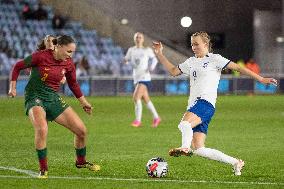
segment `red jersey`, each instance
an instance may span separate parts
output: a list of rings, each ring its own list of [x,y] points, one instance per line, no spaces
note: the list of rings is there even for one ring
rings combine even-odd
[[[32,71],[28,85],[32,86],[34,87],[28,87],[36,91],[35,86],[39,87],[39,83],[41,83],[54,91],[58,91],[60,86],[60,82],[65,75],[69,87],[75,96],[79,98],[83,95],[80,89],[80,87],[76,80],[76,71],[75,66],[71,58],[64,61],[60,60],[56,60],[53,55],[53,50],[47,50],[39,51],[34,53],[23,60],[16,63],[13,68],[11,74],[11,80],[16,81],[19,75],[20,70],[31,67]]]

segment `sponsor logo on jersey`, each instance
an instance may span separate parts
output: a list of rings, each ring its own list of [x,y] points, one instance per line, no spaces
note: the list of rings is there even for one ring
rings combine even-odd
[[[209,62],[205,62],[207,63],[203,63],[203,68],[206,68],[208,66]]]

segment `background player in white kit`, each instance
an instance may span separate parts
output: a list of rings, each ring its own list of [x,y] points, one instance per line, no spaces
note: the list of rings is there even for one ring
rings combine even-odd
[[[129,48],[124,59],[124,63],[130,63],[133,68],[133,76],[135,88],[133,95],[133,99],[135,104],[135,120],[131,124],[132,126],[137,127],[141,126],[142,110],[142,104],[141,99],[143,99],[147,107],[153,115],[153,120],[152,127],[156,127],[160,124],[161,120],[153,104],[150,99],[148,91],[151,86],[151,80],[150,71],[154,70],[157,64],[157,60],[155,55],[152,49],[148,47],[144,47],[144,35],[138,31],[134,36],[134,40],[135,46]]]
[[[277,81],[272,78],[265,78],[260,76],[245,68],[241,67],[235,63],[225,58],[220,55],[211,53],[211,44],[209,35],[205,32],[196,32],[191,37],[191,45],[195,56],[188,59],[183,63],[176,66],[169,62],[162,52],[163,47],[160,42],[153,42],[154,52],[159,60],[173,77],[183,73],[190,76],[190,95],[187,110],[178,126],[178,127],[182,134],[182,146],[179,148],[174,148],[169,151],[169,155],[177,157],[181,155],[191,156],[193,154],[210,159],[230,164],[233,166],[234,174],[237,175],[241,175],[241,170],[244,165],[244,161],[227,155],[217,150],[205,147],[205,141],[209,123],[215,111],[215,106],[217,95],[217,90],[222,69],[226,67],[230,69],[238,71],[255,79],[264,84],[272,84],[277,85]]]

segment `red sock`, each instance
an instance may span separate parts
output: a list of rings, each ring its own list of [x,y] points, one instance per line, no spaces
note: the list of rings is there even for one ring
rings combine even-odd
[[[85,163],[86,161],[85,156],[77,156],[76,164],[80,165]]]
[[[48,170],[47,163],[47,158],[42,158],[44,159],[39,159],[40,170],[43,171],[47,171]]]
[[[45,149],[36,149],[38,155],[38,159],[41,172],[42,171],[48,170],[47,161],[47,148],[43,148]]]
[[[84,147],[80,149],[76,149],[76,155],[77,159],[76,160],[76,164],[77,164],[81,165],[85,163],[86,161],[85,156],[86,158],[86,147]]]

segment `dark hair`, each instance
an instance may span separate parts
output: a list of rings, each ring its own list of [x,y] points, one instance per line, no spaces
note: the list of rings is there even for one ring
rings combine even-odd
[[[63,36],[60,36],[52,40],[53,44],[56,45],[67,45],[71,43],[75,43],[75,41],[71,36],[65,35],[61,35]]]
[[[46,48],[45,43],[44,43],[47,38],[51,37],[56,38],[56,36],[52,35],[47,35],[42,39],[41,40],[38,44],[37,46],[37,50],[45,50]]]
[[[83,56],[80,62],[80,63],[84,68],[85,70],[86,68],[87,73],[88,71],[90,68],[90,66],[88,60],[86,56]]]
[[[44,39],[40,39],[42,40],[38,43],[37,48],[38,52],[40,50],[45,50],[46,48],[44,41]]]

